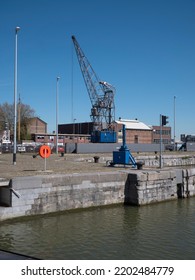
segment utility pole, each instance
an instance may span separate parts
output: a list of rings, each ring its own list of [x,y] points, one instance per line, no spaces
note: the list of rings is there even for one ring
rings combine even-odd
[[[159,167],[162,168],[162,116],[160,113],[160,150],[159,163]]]
[[[176,117],[175,114],[175,106],[176,96],[174,96],[174,152],[176,149],[176,141],[175,128]]]
[[[21,138],[21,102],[20,95],[19,95],[18,110],[18,142],[20,142]]]
[[[15,30],[15,55],[14,72],[14,141],[13,158],[13,164],[16,165],[16,159],[17,141],[16,137],[17,125],[17,45],[18,45],[17,41],[18,33],[20,29],[20,27],[16,27]]]
[[[56,79],[56,154],[58,154],[58,92],[59,88],[58,90],[58,85],[60,77],[58,76]]]

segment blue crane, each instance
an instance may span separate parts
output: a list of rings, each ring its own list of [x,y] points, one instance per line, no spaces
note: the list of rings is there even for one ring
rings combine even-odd
[[[116,142],[116,133],[113,125],[115,118],[115,107],[114,103],[115,89],[112,85],[104,81],[101,81],[97,76],[87,58],[76,40],[75,36],[72,36],[72,41],[73,41],[79,63],[81,70],[90,99],[92,105],[91,112],[90,116],[93,124],[93,130],[91,136],[92,142]]]

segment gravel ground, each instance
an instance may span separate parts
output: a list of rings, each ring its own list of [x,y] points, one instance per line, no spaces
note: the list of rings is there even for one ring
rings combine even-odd
[[[94,156],[98,156],[92,154],[88,155],[66,154],[62,157],[61,154],[52,154],[46,161],[46,169],[45,166],[45,160],[39,156],[33,159],[33,154],[21,153],[17,153],[16,161],[16,165],[13,165],[13,154],[0,154],[0,178],[5,178],[10,179],[19,176],[31,176],[43,174],[61,173],[66,174],[80,173],[97,172],[101,172],[114,171],[125,168],[121,167],[116,167],[112,168],[106,166],[106,161],[112,159],[112,154],[98,154],[99,158],[99,162],[97,163],[94,162]]]

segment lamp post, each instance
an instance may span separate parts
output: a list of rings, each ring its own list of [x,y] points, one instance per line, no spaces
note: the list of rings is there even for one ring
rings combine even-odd
[[[58,76],[56,79],[56,154],[58,154],[58,89],[59,91],[58,86],[60,77]]]
[[[21,136],[21,104],[20,93],[19,95],[18,110],[18,134],[17,132],[18,137],[18,141],[20,144]]]
[[[73,134],[75,134],[75,124],[76,118],[74,118],[73,121]]]
[[[159,167],[162,168],[162,116],[160,113],[160,150],[159,163]]]
[[[176,101],[175,103],[176,99],[176,96],[174,96],[174,152],[176,149],[176,141],[175,128],[176,117],[175,114],[175,105]]]
[[[13,158],[13,164],[16,165],[16,154],[17,144],[16,135],[17,119],[17,49],[18,41],[17,43],[18,32],[20,29],[20,27],[16,27],[15,30],[15,55],[14,72],[14,141]]]

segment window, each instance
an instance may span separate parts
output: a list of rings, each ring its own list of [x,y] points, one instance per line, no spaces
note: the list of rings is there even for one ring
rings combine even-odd
[[[42,140],[44,140],[44,136],[37,136],[37,139]]]
[[[134,143],[137,144],[138,142],[138,135],[135,135],[134,138]]]
[[[154,143],[159,144],[160,143],[160,139],[154,139]]]

